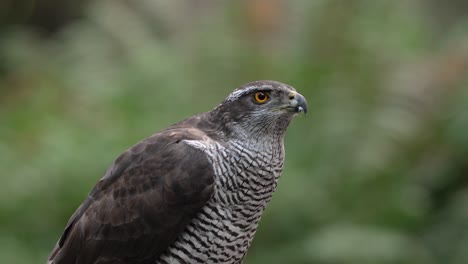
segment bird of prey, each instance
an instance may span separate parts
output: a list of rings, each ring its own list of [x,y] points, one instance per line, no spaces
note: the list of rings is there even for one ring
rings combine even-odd
[[[145,139],[118,156],[84,201],[70,218],[59,240],[48,258],[49,264],[111,264],[182,263],[241,263],[252,241],[262,214],[277,186],[284,162],[284,134],[295,114],[307,111],[307,100],[292,87],[275,81],[256,81],[237,88],[219,105],[211,111],[196,115],[175,124]]]

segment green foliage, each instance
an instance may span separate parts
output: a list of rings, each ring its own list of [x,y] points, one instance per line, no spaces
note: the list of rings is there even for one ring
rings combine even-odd
[[[263,219],[245,263],[338,263],[421,264],[442,263],[459,264],[468,262],[468,114],[468,57],[465,13],[447,7],[450,3],[387,1],[367,1],[323,0],[319,1],[234,1],[222,4],[149,1],[127,4],[123,1],[91,1],[82,17],[72,21],[53,34],[45,36],[30,26],[0,26],[0,263],[43,263],[70,216],[114,158],[137,141],[194,113],[210,110],[237,86],[254,80],[272,79],[291,84],[309,99],[310,115],[296,119],[288,130],[286,141],[287,162],[279,187]],[[452,17],[434,15],[440,7],[453,13]]]

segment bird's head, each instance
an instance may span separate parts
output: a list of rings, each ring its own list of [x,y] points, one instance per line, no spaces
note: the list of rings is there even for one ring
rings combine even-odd
[[[230,132],[237,132],[247,135],[253,132],[260,132],[264,134],[274,134],[283,135],[292,118],[298,113],[306,113],[308,108],[306,99],[291,86],[275,81],[256,81],[244,85],[236,89],[216,108],[214,112],[217,118],[221,119],[227,128],[231,130]]]

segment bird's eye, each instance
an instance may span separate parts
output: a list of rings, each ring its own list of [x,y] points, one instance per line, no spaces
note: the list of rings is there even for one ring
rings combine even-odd
[[[269,99],[268,95],[264,92],[257,92],[254,94],[254,98],[257,103],[264,103]]]

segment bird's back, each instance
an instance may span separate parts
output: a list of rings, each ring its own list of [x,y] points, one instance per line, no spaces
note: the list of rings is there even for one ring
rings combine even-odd
[[[211,163],[203,152],[184,143],[183,140],[197,140],[207,137],[205,133],[197,127],[199,116],[194,116],[148,138],[137,144],[123,153],[116,159],[85,200],[72,216],[49,258],[48,263],[55,264],[69,264],[122,263],[134,264],[152,262],[167,249],[213,194],[215,178]]]

